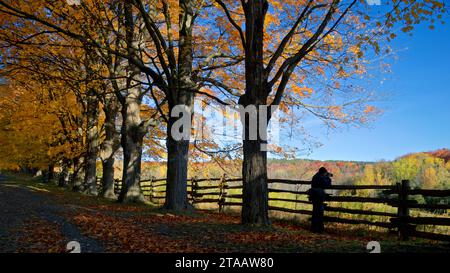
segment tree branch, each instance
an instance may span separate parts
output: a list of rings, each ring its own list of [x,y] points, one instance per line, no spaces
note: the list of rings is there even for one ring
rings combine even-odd
[[[242,43],[243,48],[245,51],[246,43],[246,42],[244,34],[242,29],[232,17],[228,9],[223,1],[219,0],[215,0],[222,8],[224,11],[227,17],[230,22],[238,32]]]

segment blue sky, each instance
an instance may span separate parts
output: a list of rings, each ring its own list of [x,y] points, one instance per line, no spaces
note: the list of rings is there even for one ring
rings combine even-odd
[[[384,75],[379,75],[377,83],[372,86],[379,93],[389,93],[389,98],[376,104],[384,109],[384,114],[368,126],[364,128],[350,128],[332,132],[328,132],[323,126],[315,125],[306,127],[324,146],[315,148],[311,154],[302,156],[304,158],[324,160],[354,160],[361,161],[392,160],[407,153],[433,150],[441,148],[450,148],[450,23],[444,25],[438,24],[434,30],[430,30],[427,23],[417,27],[412,36],[403,34],[393,41],[391,45],[398,58],[393,64],[391,73]]]

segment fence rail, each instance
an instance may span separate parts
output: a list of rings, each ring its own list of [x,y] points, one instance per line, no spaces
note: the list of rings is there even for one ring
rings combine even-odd
[[[415,209],[439,210],[443,214],[450,206],[445,198],[450,197],[450,190],[411,189],[408,179],[394,185],[332,185],[326,190],[339,191],[351,191],[351,196],[334,195],[328,194],[325,209],[327,213],[347,214],[359,216],[366,216],[383,217],[386,221],[362,219],[350,219],[342,217],[326,215],[324,219],[327,222],[332,222],[357,225],[361,224],[385,228],[398,233],[400,239],[406,240],[410,237],[426,238],[435,240],[450,241],[450,228],[446,229],[447,234],[427,232],[417,230],[417,226],[437,226],[445,228],[450,226],[450,217],[421,217],[411,215],[410,210]],[[228,178],[224,175],[220,178],[193,178],[188,180],[188,199],[193,204],[211,204],[217,206],[220,213],[226,208],[242,206],[242,178]],[[308,194],[304,189],[298,188],[310,186],[310,181],[279,179],[268,179],[269,189],[269,211],[276,211],[286,213],[302,215],[312,215],[312,207],[298,209],[296,203],[306,206],[313,204],[308,201],[300,198]],[[141,187],[146,197],[153,203],[161,204],[165,198],[166,179],[152,179],[141,180]],[[394,212],[379,211],[364,209],[358,209],[332,206],[337,204],[353,203],[364,203],[383,204],[391,208]],[[415,200],[409,198],[417,195],[428,197],[440,198],[436,204],[420,204]],[[378,197],[354,196],[360,190],[369,190],[378,191]],[[116,193],[120,192],[121,186],[121,180],[115,180],[115,189]],[[272,202],[281,202],[285,204],[293,204],[294,208],[276,205]],[[274,185],[284,185],[284,188],[276,187],[270,187]],[[447,203],[438,203],[443,200]]]

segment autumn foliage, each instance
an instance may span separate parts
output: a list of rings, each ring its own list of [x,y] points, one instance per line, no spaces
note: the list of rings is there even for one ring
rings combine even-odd
[[[0,77],[0,168],[21,169],[30,171],[45,170],[48,180],[52,180],[54,170],[60,171],[58,185],[77,191],[117,199],[122,202],[145,202],[140,185],[142,161],[164,161],[167,180],[166,208],[180,211],[192,209],[187,199],[187,180],[189,168],[196,168],[206,161],[214,162],[220,166],[227,161],[240,162],[244,186],[244,206],[242,223],[269,225],[267,209],[267,153],[260,148],[264,141],[260,135],[256,141],[240,140],[226,142],[211,129],[216,121],[203,116],[199,109],[206,104],[215,107],[243,105],[272,106],[281,111],[280,121],[285,126],[302,131],[302,122],[308,118],[317,118],[330,127],[367,124],[382,112],[372,103],[376,96],[363,83],[371,71],[371,58],[390,53],[389,44],[399,32],[412,33],[416,25],[425,21],[433,28],[447,10],[443,1],[433,0],[416,1],[408,0],[392,0],[380,11],[362,1],[319,0],[251,1],[221,0],[198,1],[194,0],[82,0],[80,5],[68,5],[66,1],[29,0],[25,1],[0,0]],[[171,114],[176,105],[181,105],[191,119],[200,120],[204,126],[204,139],[193,142],[188,139],[175,139],[171,131],[182,118]],[[123,184],[122,190],[117,197],[113,188],[115,159],[120,159]],[[271,143],[272,152],[286,157],[290,148]],[[96,177],[101,168],[102,186],[99,193]],[[189,137],[197,132],[191,126],[185,129]],[[425,170],[424,175],[429,178],[434,175],[432,170]],[[195,98],[202,100],[202,105],[195,105]],[[270,123],[271,115],[264,122]]]

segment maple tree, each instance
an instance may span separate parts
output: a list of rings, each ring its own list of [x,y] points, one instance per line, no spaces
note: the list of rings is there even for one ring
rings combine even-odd
[[[54,165],[59,164],[61,160],[71,158],[81,152],[83,144],[73,140],[79,137],[74,130],[73,124],[80,113],[77,108],[69,108],[76,102],[76,98],[60,85],[61,94],[54,94],[52,87],[45,83],[40,85],[34,82],[22,85],[16,82],[12,84],[5,84],[2,88],[2,98],[0,102],[2,106],[1,117],[2,128],[1,132],[2,152],[2,166],[16,168],[22,167],[48,169],[52,170]]]
[[[2,31],[2,40],[5,44],[3,58],[6,64],[5,75],[11,82],[20,82],[17,71],[21,71],[22,81],[32,73],[35,77],[30,79],[39,83],[50,85],[56,82],[57,86],[51,88],[54,94],[64,90],[64,95],[71,91],[76,99],[70,104],[65,105],[60,111],[65,108],[80,109],[81,114],[68,121],[61,121],[65,127],[64,132],[70,143],[85,146],[82,150],[73,151],[73,155],[62,156],[60,164],[62,174],[60,178],[60,186],[66,185],[69,179],[69,168],[72,164],[73,171],[72,188],[76,190],[82,190],[92,195],[97,195],[96,178],[96,162],[98,154],[101,124],[99,124],[99,102],[102,101],[108,121],[115,118],[110,107],[115,107],[114,100],[109,95],[109,88],[101,78],[102,71],[94,52],[75,40],[69,40],[52,31],[46,30],[21,18],[13,16],[5,16]],[[105,126],[106,135],[114,135],[115,127]],[[103,152],[101,157],[110,159],[108,165],[113,166],[112,153],[107,156]],[[108,174],[103,176],[105,181],[110,175],[111,169],[106,166],[103,171]],[[102,144],[102,151],[107,149],[105,140]],[[103,184],[112,188],[113,182]],[[103,190],[105,195],[112,191]],[[106,97],[112,99],[105,102]],[[76,139],[70,136],[77,135]],[[67,122],[71,127],[67,128]]]
[[[147,120],[141,120],[140,109],[143,96],[150,91],[158,109],[163,113],[158,101],[158,95],[153,93],[154,85],[166,96],[161,104],[169,103],[168,113],[175,105],[186,104],[188,109],[192,107],[193,93],[188,90],[193,88],[190,82],[189,67],[192,62],[191,55],[192,40],[190,26],[192,19],[192,2],[184,1],[183,8],[179,9],[185,18],[178,30],[186,43],[180,42],[177,49],[173,47],[165,51],[170,60],[170,71],[166,69],[160,46],[167,42],[159,40],[162,35],[152,22],[155,18],[145,12],[143,3],[139,1],[112,1],[104,5],[96,1],[86,2],[80,7],[69,7],[57,3],[33,2],[35,13],[29,6],[4,1],[1,5],[12,12],[10,13],[26,20],[38,23],[63,37],[79,40],[90,54],[105,57],[112,86],[122,107],[122,127],[121,142],[124,156],[123,189],[119,199],[125,201],[143,201],[143,196],[139,186],[142,151],[142,141],[150,126],[154,125],[154,114]],[[189,140],[177,141],[170,137],[167,141],[169,164],[168,172],[169,182],[167,206],[171,208],[187,208],[186,191],[186,181]],[[90,185],[95,170],[93,157],[98,145],[88,140],[86,167],[85,182]],[[95,106],[88,109],[88,119],[89,125],[87,139],[96,139],[95,127],[97,113]],[[166,19],[168,25],[172,25],[168,2],[164,1],[161,13]],[[165,119],[169,132],[176,119],[168,115]],[[95,104],[96,98],[93,89],[88,89],[88,99]],[[136,49],[141,43],[152,44],[144,52]],[[141,79],[142,71],[147,77],[147,82],[143,85]],[[162,64],[157,64],[152,56],[155,49],[158,53],[156,59]],[[143,22],[149,32],[143,33],[140,27]],[[168,43],[173,43],[170,32],[174,30],[168,30]],[[178,59],[179,65],[175,61],[176,49],[180,51]],[[160,75],[158,65],[165,71],[166,75]],[[124,77],[121,87],[116,77]],[[156,17],[160,11],[155,7]],[[113,57],[108,53],[115,53]],[[182,151],[184,156],[179,156]]]
[[[363,56],[370,46],[376,54],[380,53],[379,37],[396,38],[393,26],[400,22],[403,26],[402,31],[409,33],[420,20],[433,19],[446,11],[443,1],[393,1],[389,3],[390,10],[380,16],[382,20],[372,19],[366,2],[357,0],[349,1],[332,0],[316,1],[312,0],[296,1],[271,1],[265,0],[229,1],[215,0],[217,8],[222,11],[222,18],[217,21],[227,22],[228,26],[230,44],[235,45],[235,50],[242,52],[245,58],[243,68],[245,72],[245,92],[239,98],[238,104],[246,105],[283,107],[284,103],[291,103],[303,106],[302,97],[312,92],[313,83],[305,88],[297,85],[299,79],[317,76],[325,77],[330,87],[322,87],[321,92],[337,93],[344,81],[356,74],[364,74]],[[253,140],[249,139],[248,132],[250,128],[248,117],[244,112],[244,126],[246,134],[243,141],[243,160],[242,175],[244,184],[242,218],[242,223],[269,225],[268,205],[266,129]],[[343,105],[332,105],[324,108],[326,113],[315,113],[320,117],[346,123],[365,120],[364,115],[375,110],[370,105],[357,112],[361,116],[355,120],[355,115],[345,114]],[[270,121],[271,115],[259,118],[259,111],[257,129]],[[313,66],[313,71],[304,70],[303,66]]]
[[[105,6],[101,6],[97,1],[86,3],[85,9],[79,9],[75,7],[69,7],[64,3],[47,3],[43,1],[35,1],[33,7],[37,12],[24,18],[12,15],[4,18],[19,19],[22,23],[31,25],[30,29],[19,27],[17,33],[21,33],[25,40],[15,36],[4,39],[15,44],[52,45],[64,47],[74,46],[77,52],[60,52],[60,59],[81,60],[72,67],[65,66],[65,70],[72,70],[79,74],[72,78],[79,85],[85,84],[81,90],[76,90],[81,105],[85,111],[84,117],[87,123],[85,132],[86,144],[86,150],[83,156],[74,160],[74,177],[85,177],[81,179],[75,179],[75,188],[80,187],[83,180],[89,193],[96,195],[96,160],[100,149],[104,172],[103,179],[104,185],[103,194],[109,197],[114,197],[113,190],[113,174],[114,154],[118,147],[118,135],[115,128],[116,115],[119,110],[118,101],[122,107],[123,132],[122,136],[123,150],[126,159],[130,155],[135,156],[130,160],[124,160],[125,167],[123,177],[127,187],[123,187],[123,196],[129,193],[137,194],[135,198],[144,200],[139,188],[140,155],[142,148],[142,139],[148,128],[139,128],[138,132],[140,136],[135,139],[136,122],[142,127],[139,120],[140,103],[143,93],[139,87],[130,88],[130,82],[120,77],[127,77],[127,69],[122,60],[97,46],[92,45],[56,31],[52,27],[63,29],[72,33],[78,31],[86,37],[94,37],[105,43],[112,41],[117,41],[117,47],[124,32],[123,13],[118,16],[121,21],[109,22],[110,16],[115,16],[113,7],[108,12],[102,13]],[[105,116],[105,140],[99,145],[99,128],[98,120],[99,116],[98,105],[101,100]],[[33,19],[41,16],[47,20],[51,19],[53,27],[46,25],[36,25]],[[114,29],[104,28],[98,29],[97,22],[116,24],[119,29],[117,34]],[[30,7],[24,3],[17,6],[18,10],[28,13]],[[46,35],[50,36],[51,42],[36,41],[36,39]],[[13,32],[11,27],[5,29],[10,37]],[[106,17],[99,21],[95,21],[100,15]],[[128,92],[123,96],[124,86]],[[118,35],[113,36],[110,31]],[[46,30],[40,32],[42,28]]]

